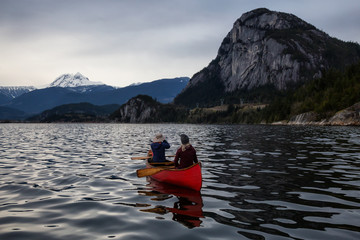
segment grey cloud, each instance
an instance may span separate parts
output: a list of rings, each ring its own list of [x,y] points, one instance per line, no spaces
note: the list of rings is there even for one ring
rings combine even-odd
[[[292,13],[336,37],[356,41],[360,40],[358,25],[360,8],[357,0],[328,1],[314,0],[293,1],[283,0],[271,1],[259,0],[105,0],[0,0],[0,51],[4,54],[0,55],[0,63],[4,76],[14,76],[1,79],[1,81],[11,81],[23,78],[14,70],[25,66],[37,75],[33,77],[49,83],[45,76],[58,72],[86,65],[86,69],[91,69],[91,73],[82,72],[95,77],[94,81],[100,81],[99,75],[106,70],[109,82],[125,78],[135,82],[152,80],[154,79],[140,74],[139,68],[144,72],[151,72],[152,76],[166,77],[170,75],[191,75],[207,65],[209,61],[215,57],[221,42],[231,28],[236,19],[242,14],[255,8],[266,7],[272,10]],[[173,72],[168,71],[171,67],[166,64],[177,62]],[[49,58],[51,61],[52,72],[46,72],[49,67]],[[36,62],[27,60],[39,55]],[[131,84],[130,81],[121,85]],[[9,68],[13,72],[6,72]]]

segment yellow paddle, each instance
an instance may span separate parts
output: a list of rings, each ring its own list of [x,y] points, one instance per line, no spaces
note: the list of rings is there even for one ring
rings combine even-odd
[[[152,156],[148,156],[144,157],[131,157],[132,160],[144,160],[152,158]]]
[[[167,168],[161,167],[148,168],[142,169],[138,169],[137,171],[137,175],[139,178],[147,176],[150,176],[164,170],[173,169],[175,169],[175,167],[171,166],[173,167],[165,167]]]
[[[152,158],[152,156],[148,156],[144,157],[131,157],[132,160],[144,160]],[[174,155],[169,155],[171,156],[166,156],[167,158],[174,157],[176,156]]]

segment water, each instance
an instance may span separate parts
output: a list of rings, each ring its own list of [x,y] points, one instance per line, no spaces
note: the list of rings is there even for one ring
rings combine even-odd
[[[271,239],[360,239],[360,127],[289,127],[285,126],[167,125],[97,124],[1,124],[0,129],[0,239],[170,239]],[[198,158],[202,161],[203,187],[200,193],[165,185],[136,176],[136,170],[145,166],[142,160],[130,160],[131,156],[144,156],[149,146],[149,141],[158,131],[166,135],[171,145],[168,155],[174,154],[179,144],[179,133],[187,133],[198,154]]]

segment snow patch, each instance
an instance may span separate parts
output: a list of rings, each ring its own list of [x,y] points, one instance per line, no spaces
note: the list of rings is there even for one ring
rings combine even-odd
[[[103,83],[99,82],[95,82],[91,81],[86,77],[81,74],[79,72],[75,74],[64,74],[55,79],[48,87],[77,87],[81,86],[100,85],[104,85]]]
[[[36,90],[36,88],[31,86],[27,87],[28,86],[11,86],[7,87],[0,87],[0,93],[12,99],[13,99],[23,94],[31,91]]]

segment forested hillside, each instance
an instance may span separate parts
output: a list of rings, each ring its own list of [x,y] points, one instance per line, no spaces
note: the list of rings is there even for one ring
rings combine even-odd
[[[307,112],[313,111],[318,114],[318,120],[329,117],[336,113],[336,112],[346,108],[360,101],[360,63],[348,67],[344,72],[337,70],[331,70],[325,73],[323,77],[312,81],[304,85],[293,92],[289,92],[284,96],[276,98],[268,107],[263,110],[261,118],[265,119],[267,122],[271,122],[288,119],[292,116]]]
[[[337,112],[360,102],[360,63],[349,66],[345,71],[333,70],[326,71],[323,77],[315,79],[296,89],[283,92],[277,91],[272,91],[278,95],[266,104],[260,103],[262,99],[257,103],[246,103],[242,104],[236,103],[232,103],[216,108],[196,108],[191,111],[186,121],[193,123],[244,123],[248,124],[267,123],[272,123],[282,121],[286,123],[293,117],[300,114],[311,112],[311,116],[315,117],[314,121],[319,121],[330,118]],[[267,92],[265,87],[258,90],[259,98],[264,98],[263,92]]]

